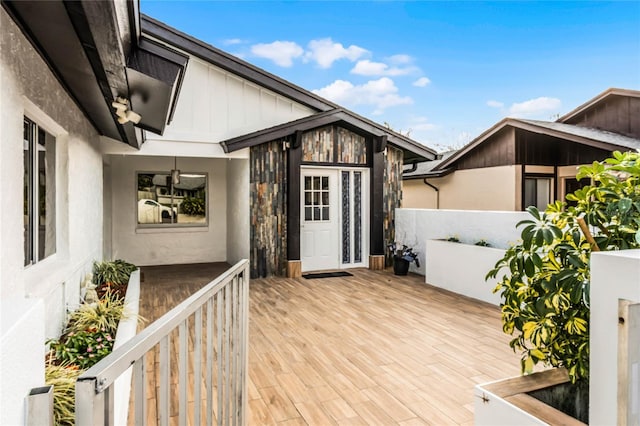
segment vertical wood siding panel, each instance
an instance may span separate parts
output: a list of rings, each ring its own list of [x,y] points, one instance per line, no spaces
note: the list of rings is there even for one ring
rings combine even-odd
[[[221,131],[226,132],[228,128],[228,115],[227,102],[226,79],[225,74],[213,68],[209,67],[209,77],[207,90],[202,92],[208,97],[210,107],[209,122],[209,130],[212,134]]]
[[[244,124],[244,114],[243,89],[243,81],[230,75],[226,75],[227,100],[228,114],[228,128],[242,128]]]

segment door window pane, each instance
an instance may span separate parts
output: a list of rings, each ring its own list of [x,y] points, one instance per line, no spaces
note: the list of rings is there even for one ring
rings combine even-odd
[[[342,263],[346,264],[351,262],[351,224],[350,219],[351,215],[350,208],[350,172],[344,170],[341,174],[342,185],[341,189],[342,193]]]
[[[524,203],[524,207],[533,206],[537,207],[541,211],[547,208],[548,204],[552,202],[552,178],[540,177],[527,177],[525,180]]]
[[[329,176],[304,176],[304,221],[326,221],[330,220],[330,195],[328,181],[329,183]]]
[[[362,262],[362,196],[361,192],[362,188],[362,172],[354,172],[354,202],[353,223],[354,233],[354,263],[358,263]]]

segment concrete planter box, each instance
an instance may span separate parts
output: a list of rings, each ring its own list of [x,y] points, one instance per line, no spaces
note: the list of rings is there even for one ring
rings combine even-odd
[[[550,406],[528,394],[528,392],[538,391],[553,386],[568,383],[569,379],[565,369],[553,369],[525,376],[520,376],[501,380],[476,386],[474,390],[474,422],[476,426],[497,426],[518,425],[522,426],[547,425],[585,425],[582,422]]]
[[[492,292],[498,282],[494,279],[485,282],[485,277],[488,271],[493,268],[498,260],[504,256],[506,250],[494,248],[439,240],[427,240],[426,245],[425,281],[429,284],[438,287],[466,296],[496,305],[500,305],[500,294]]]
[[[134,337],[137,333],[140,292],[140,270],[138,269],[131,274],[125,298],[125,306],[128,313],[129,317],[121,321],[118,326],[113,350],[118,348]],[[131,378],[132,370],[130,368],[114,382],[114,392],[115,396],[114,405],[114,424],[119,425],[126,425],[129,408],[129,404],[131,388]]]

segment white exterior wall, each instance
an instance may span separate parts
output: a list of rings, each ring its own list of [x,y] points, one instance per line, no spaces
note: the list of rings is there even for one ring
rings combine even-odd
[[[174,166],[174,157],[163,157],[115,156],[111,158],[112,218],[112,257],[125,259],[139,266],[216,262],[227,260],[227,169],[229,159],[177,158],[178,167],[183,173],[196,172],[205,172],[208,177],[207,186],[208,226],[137,228],[137,195],[136,172],[149,172],[170,171]]]
[[[227,216],[228,220],[227,227],[228,231],[227,236],[227,263],[234,264],[244,258],[248,259],[250,254],[250,225],[249,160],[230,160],[227,166]]]
[[[45,339],[58,336],[64,321],[67,307],[78,305],[80,283],[85,273],[91,270],[92,261],[102,257],[102,162],[97,133],[5,11],[0,9],[0,180],[4,183],[0,192],[0,269],[0,307],[1,315],[0,334],[0,424],[22,424],[24,420],[24,398],[30,389],[44,384],[44,357]],[[23,203],[22,183],[23,177],[23,118],[25,114],[56,138],[56,254],[28,268],[24,268]]]
[[[311,115],[315,112],[307,107],[196,58],[191,56],[189,60],[172,122],[167,127],[163,136],[147,134],[148,140],[203,142],[207,143],[218,142]]]
[[[413,247],[419,254],[421,267],[417,268],[413,262],[410,271],[425,275],[426,257],[425,253],[427,240],[445,239],[451,236],[457,236],[461,242],[472,244],[483,239],[496,248],[506,248],[520,239],[520,233],[515,226],[518,222],[529,217],[528,212],[489,211],[406,209],[396,209],[396,241]]]
[[[593,425],[611,425],[618,424],[617,417],[618,337],[618,299],[626,299],[640,304],[640,250],[626,250],[627,251],[591,253],[591,274],[590,297],[591,304],[590,327],[590,403],[589,422]]]
[[[500,293],[492,293],[497,283],[497,279],[484,280],[487,272],[493,268],[498,260],[504,257],[505,250],[491,247],[487,247],[437,240],[427,240],[426,244],[425,279],[426,283],[472,298],[496,305],[501,303]],[[459,266],[464,263],[464,267]]]

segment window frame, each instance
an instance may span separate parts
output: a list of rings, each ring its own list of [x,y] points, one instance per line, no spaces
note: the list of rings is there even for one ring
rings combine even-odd
[[[197,229],[208,228],[210,219],[211,210],[209,207],[209,200],[210,196],[209,189],[209,172],[180,171],[180,175],[201,175],[205,177],[205,220],[201,223],[180,223],[176,222],[168,223],[139,223],[139,206],[138,185],[140,175],[162,175],[171,176],[171,170],[135,170],[134,193],[134,212],[133,212],[135,227],[138,230],[149,229],[162,230],[188,228]],[[179,205],[174,206],[179,210]],[[156,200],[151,200],[156,202]]]
[[[553,203],[556,199],[556,178],[555,174],[539,173],[525,173],[522,182],[522,201],[521,199],[522,210],[524,211],[530,206],[526,204],[527,195],[526,197],[526,181],[529,179],[533,179],[537,181],[544,179],[549,181],[549,200],[547,204]],[[536,204],[536,207],[541,211],[546,209],[546,205],[542,210]],[[536,199],[537,197],[537,193],[538,187],[536,183]]]
[[[52,132],[48,126],[41,124],[42,113],[33,113],[27,108],[23,114],[23,205],[29,209],[26,213],[28,224],[25,224],[23,232],[24,237],[23,248],[23,268],[29,268],[55,256],[59,250],[60,230],[58,224],[58,189],[59,161],[58,132]],[[51,141],[52,157],[52,164],[47,167],[46,163],[47,159],[46,154],[41,164],[38,147],[41,137],[45,138],[45,154],[47,151],[48,145]],[[52,227],[53,233],[52,251],[47,254],[46,248],[47,223]],[[41,166],[45,172],[44,194],[40,192],[39,173]],[[40,226],[44,226],[45,244],[40,254]],[[28,151],[29,155],[28,161],[30,166],[28,176],[25,180],[25,156]],[[44,196],[45,216],[40,214],[41,196]],[[29,126],[28,139],[26,137],[26,126]],[[24,150],[24,143],[28,143],[28,150]],[[48,189],[52,190],[54,194],[47,194]],[[47,170],[51,170],[52,174],[48,174]],[[44,225],[40,222],[44,217]],[[47,204],[50,199],[53,204]],[[25,185],[28,179],[29,185]]]

